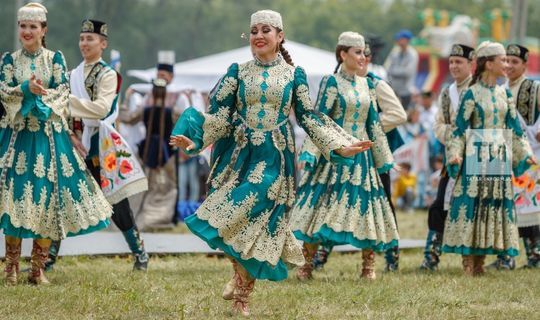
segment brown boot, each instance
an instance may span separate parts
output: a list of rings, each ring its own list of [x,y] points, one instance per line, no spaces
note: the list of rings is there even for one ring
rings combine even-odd
[[[248,304],[249,300],[249,296],[253,290],[255,283],[255,279],[251,277],[245,268],[238,264],[237,265],[236,280],[236,284],[233,295],[233,306],[232,310],[234,315],[238,314],[246,317],[250,315],[249,307]]]
[[[363,258],[361,277],[370,280],[375,280],[376,278],[375,267],[375,255],[373,251],[374,250],[367,249],[363,249],[362,252],[362,260]]]
[[[305,260],[305,264],[298,268],[296,276],[298,280],[303,281],[309,280],[313,278],[312,274],[313,268],[313,259],[317,251],[318,244],[303,243],[303,253]]]
[[[50,283],[44,274],[44,267],[47,260],[48,259],[49,249],[51,243],[51,239],[34,239],[32,251],[31,256],[31,269],[29,275],[29,282],[36,285],[41,285]]]
[[[462,255],[462,264],[465,275],[472,276],[474,275],[474,259],[472,255]]]
[[[485,255],[481,255],[479,256],[474,256],[473,259],[473,275],[476,276],[481,276],[485,274],[485,270],[484,265],[486,256]]]
[[[5,259],[5,280],[7,285],[12,286],[17,285],[17,279],[19,271],[19,260],[21,253],[21,247],[22,239],[10,236],[5,236],[5,246],[6,250]]]
[[[230,257],[231,262],[233,267],[234,273],[233,277],[231,279],[225,286],[222,294],[222,298],[225,300],[232,300],[234,297],[234,293],[236,282],[238,277],[238,273],[237,268],[238,263],[234,258]]]

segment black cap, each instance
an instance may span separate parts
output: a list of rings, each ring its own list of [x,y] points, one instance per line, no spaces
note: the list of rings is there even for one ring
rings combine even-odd
[[[108,27],[106,23],[101,21],[89,19],[87,19],[82,22],[81,31],[81,33],[95,33],[105,37],[108,37]]]
[[[423,97],[430,98],[432,97],[432,91],[427,90],[423,90],[421,93],[422,98]]]
[[[507,47],[506,51],[507,55],[515,56],[521,58],[525,63],[528,59],[528,54],[529,50],[527,48],[517,44],[509,44]]]
[[[475,53],[474,48],[461,44],[454,44],[451,51],[450,56],[466,58],[470,61],[472,61]]]
[[[174,73],[174,66],[170,64],[159,63],[157,66],[157,70],[162,70],[167,71],[171,73]]]

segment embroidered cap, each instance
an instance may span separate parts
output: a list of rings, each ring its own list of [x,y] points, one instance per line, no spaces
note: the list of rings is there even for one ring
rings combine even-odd
[[[346,32],[341,33],[338,39],[338,45],[350,47],[360,47],[364,48],[365,44],[364,37],[358,33],[350,31],[346,31]]]
[[[506,50],[506,54],[508,55],[515,56],[521,58],[525,63],[528,59],[529,53],[528,55],[529,50],[527,48],[517,44],[509,44]]]
[[[81,30],[80,33],[95,33],[105,37],[108,37],[108,27],[106,23],[101,21],[89,19],[87,19],[82,22]]]
[[[46,22],[48,18],[46,17],[47,11],[46,7],[39,3],[31,2],[22,7],[18,10],[17,17],[17,21],[31,21]]]
[[[450,56],[466,58],[470,61],[473,61],[475,52],[474,48],[461,44],[454,44],[452,47],[451,51]]]
[[[504,47],[501,43],[488,41],[483,41],[478,47],[476,51],[477,58],[478,57],[485,57],[501,55],[506,55],[506,51]]]
[[[251,17],[250,28],[258,24],[264,24],[272,26],[281,30],[284,30],[282,20],[281,14],[275,11],[271,10],[261,10],[252,14]]]

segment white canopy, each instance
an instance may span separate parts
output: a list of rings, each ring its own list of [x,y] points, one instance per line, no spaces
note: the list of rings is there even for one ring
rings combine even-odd
[[[217,82],[221,76],[225,74],[228,67],[235,62],[242,63],[252,59],[252,54],[249,46],[186,61],[174,64],[174,84],[180,87],[190,87],[203,92],[209,92]],[[305,70],[308,76],[308,81],[312,97],[316,96],[320,81],[324,75],[331,74],[336,66],[335,56],[333,52],[328,51],[287,40],[284,46],[290,54],[295,65],[302,66]],[[129,70],[127,75],[149,82],[156,76],[156,67],[144,70]]]

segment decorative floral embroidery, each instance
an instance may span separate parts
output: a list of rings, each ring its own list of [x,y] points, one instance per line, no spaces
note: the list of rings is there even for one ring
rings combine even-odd
[[[36,132],[40,130],[40,125],[38,119],[32,116],[29,116],[27,122],[27,128],[32,132]]]
[[[52,122],[54,130],[58,133],[62,132],[64,128],[63,127],[62,122],[54,121]]]
[[[120,173],[122,174],[126,174],[130,173],[133,169],[133,167],[129,161],[124,159],[124,160],[121,161],[120,166]]]
[[[221,101],[225,100],[228,96],[235,93],[237,88],[238,82],[234,77],[225,77],[222,82],[221,86],[216,93],[215,97],[216,97],[217,101]]]
[[[116,156],[114,152],[111,152],[113,153],[109,153],[106,157],[105,155],[105,165],[104,169],[109,172],[111,172],[116,169],[116,160],[117,160]]]
[[[44,155],[41,153],[39,153],[36,158],[36,160],[34,166],[33,172],[36,177],[41,178],[45,177],[46,173],[44,161]]]
[[[262,161],[258,163],[257,164],[248,177],[248,181],[251,183],[255,184],[259,184],[263,181],[264,173],[264,172],[266,168],[266,161]]]
[[[203,126],[203,149],[209,145],[215,142],[219,139],[228,135],[230,131],[230,127],[229,118],[230,116],[228,107],[220,107],[216,113],[212,114],[203,114],[205,120]]]
[[[61,166],[62,170],[62,174],[64,177],[68,177],[68,178],[72,176],[74,172],[74,170],[67,156],[65,156],[67,155],[62,153],[60,156]]]
[[[26,172],[27,168],[26,153],[23,151],[22,151],[18,153],[18,155],[15,170],[18,175],[22,175]]]
[[[336,87],[328,87],[328,88],[325,93],[326,93],[326,99],[325,108],[328,110],[332,110],[337,97],[338,91]],[[334,114],[334,119],[340,119],[342,115],[338,115]],[[341,108],[336,108],[339,109],[341,112]]]
[[[56,164],[54,159],[52,158],[51,158],[47,172],[47,179],[51,182],[55,183],[57,181],[56,176]]]
[[[65,186],[59,193],[60,204],[55,201],[56,197],[51,197],[47,189],[43,186],[39,191],[39,198],[33,195],[39,190],[34,190],[34,184],[29,181],[25,183],[22,196],[15,198],[14,180],[12,179],[5,183],[1,201],[2,205],[1,211],[9,216],[11,224],[17,227],[23,227],[45,238],[56,240],[65,238],[68,233],[76,233],[95,225],[109,217],[112,213],[111,206],[103,196],[98,196],[90,190],[95,190],[99,187],[92,181],[93,185],[89,186],[85,181],[79,179],[76,189],[80,195],[77,199]],[[41,217],[55,217],[55,219],[45,219]]]
[[[283,151],[285,150],[287,142],[286,142],[285,138],[282,133],[278,130],[274,130],[272,133],[272,138],[274,145],[278,150]]]
[[[265,132],[261,131],[255,131],[251,134],[250,141],[253,145],[258,146],[262,145],[265,141]]]
[[[82,158],[79,154],[79,153],[74,150],[74,152],[73,153],[77,163],[79,170],[83,170],[82,171],[86,170],[86,164],[85,164],[83,159]]]

